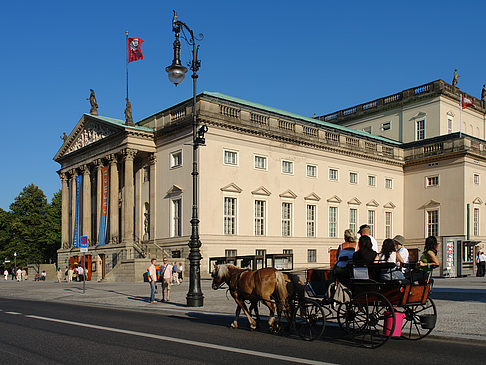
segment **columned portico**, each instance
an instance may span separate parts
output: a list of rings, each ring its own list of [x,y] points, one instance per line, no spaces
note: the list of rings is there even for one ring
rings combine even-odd
[[[137,151],[132,149],[127,149],[123,151],[124,167],[124,180],[125,186],[124,186],[123,209],[123,217],[124,221],[123,228],[123,243],[129,243],[133,242],[134,234],[134,179],[133,168],[134,164],[133,162]]]
[[[85,165],[82,167],[83,177],[82,181],[83,183],[83,214],[82,223],[83,221],[82,234],[83,236],[87,236],[90,244],[94,241],[91,235],[91,182],[89,165]]]
[[[118,170],[117,161],[117,157],[114,153],[109,156],[110,170],[110,208],[109,212],[110,216],[110,238],[109,243],[114,244],[119,243],[119,206],[118,208],[119,200],[118,194],[119,190]]]
[[[61,248],[66,249],[64,248],[69,248],[69,197],[68,178],[65,172],[60,174],[62,185],[62,201],[61,208],[62,212],[61,221],[62,219],[61,228],[62,226],[61,235],[61,244],[62,242]]]

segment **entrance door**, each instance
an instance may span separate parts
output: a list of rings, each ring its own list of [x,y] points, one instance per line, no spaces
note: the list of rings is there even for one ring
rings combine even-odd
[[[101,261],[101,267],[102,279],[106,278],[105,277],[105,270],[106,264],[105,266],[106,261],[106,257],[105,254],[99,254]],[[99,268],[98,269],[99,271]]]

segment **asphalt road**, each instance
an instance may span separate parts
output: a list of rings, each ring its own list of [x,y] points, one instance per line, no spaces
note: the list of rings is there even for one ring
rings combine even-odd
[[[232,320],[230,316],[207,313],[164,310],[158,313],[83,306],[70,304],[0,298],[0,364],[24,364],[28,362],[39,364],[107,364],[116,363],[145,364],[167,362],[171,364],[189,363],[220,364],[238,363],[245,364],[323,363],[344,364],[436,364],[485,364],[486,346],[484,342],[425,339],[418,341],[393,340],[374,350],[360,348],[344,337],[338,328],[326,328],[325,339],[309,342],[287,333],[278,336],[269,334],[266,326],[255,332],[249,331],[246,319],[240,318],[241,328],[236,330],[226,327]]]

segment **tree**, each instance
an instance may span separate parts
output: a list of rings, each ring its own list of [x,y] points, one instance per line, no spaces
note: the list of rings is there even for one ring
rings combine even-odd
[[[46,233],[46,245],[43,249],[44,257],[45,262],[52,262],[56,261],[57,255],[57,250],[61,248],[61,236],[62,194],[60,190],[55,193],[48,207],[47,212],[44,229]]]

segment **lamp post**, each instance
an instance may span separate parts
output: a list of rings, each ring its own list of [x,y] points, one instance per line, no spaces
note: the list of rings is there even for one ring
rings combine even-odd
[[[198,147],[204,144],[204,133],[207,132],[207,126],[203,126],[198,129],[198,123],[196,111],[196,81],[198,77],[197,72],[200,66],[200,60],[198,60],[198,55],[199,45],[196,46],[196,41],[202,40],[203,35],[199,33],[199,38],[195,37],[193,31],[184,23],[178,20],[175,10],[172,22],[172,28],[175,35],[175,40],[173,44],[174,54],[174,58],[171,65],[166,68],[170,82],[174,83],[176,86],[184,80],[185,74],[188,70],[186,67],[182,66],[180,59],[180,36],[182,30],[182,37],[192,48],[192,61],[189,66],[192,72],[193,86],[192,115],[193,159],[192,178],[193,196],[191,226],[191,236],[188,245],[190,249],[189,259],[190,267],[189,290],[186,297],[187,306],[192,307],[198,307],[203,306],[203,295],[201,289],[200,264],[201,257],[200,250],[201,243],[199,239],[198,197]],[[186,37],[184,30],[189,33],[190,37]]]
[[[16,266],[16,260],[17,254],[18,253],[14,252],[14,263],[15,273],[17,269]]]

